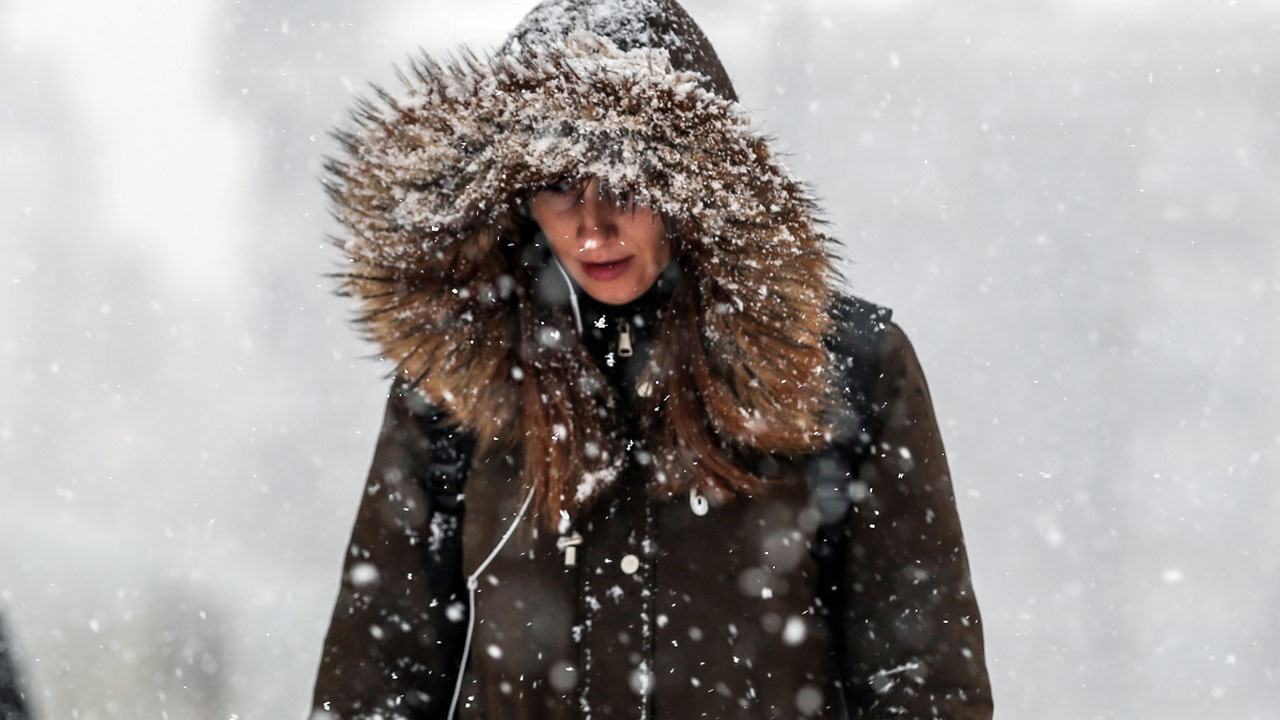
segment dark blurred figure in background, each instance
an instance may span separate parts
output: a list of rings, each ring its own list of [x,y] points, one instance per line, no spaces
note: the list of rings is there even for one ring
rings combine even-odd
[[[3,616],[0,616],[0,720],[30,720],[26,709],[25,694],[21,687],[20,680],[15,664],[15,660],[9,640],[6,634]]]

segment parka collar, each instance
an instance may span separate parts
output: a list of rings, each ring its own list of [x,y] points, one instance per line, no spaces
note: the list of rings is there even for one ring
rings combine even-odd
[[[577,294],[583,329],[581,334],[582,340],[599,364],[603,362],[607,369],[621,365],[619,359],[607,357],[616,351],[623,323],[626,323],[626,332],[636,354],[644,357],[651,348],[661,323],[661,317],[683,280],[683,274],[678,263],[673,260],[642,296],[626,304],[614,305],[597,301],[571,280]]]

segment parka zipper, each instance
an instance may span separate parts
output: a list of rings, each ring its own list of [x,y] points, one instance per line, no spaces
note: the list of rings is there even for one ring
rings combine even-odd
[[[629,324],[625,319],[621,319],[619,327],[618,349],[617,353],[619,357],[631,357],[633,353],[632,341]]]

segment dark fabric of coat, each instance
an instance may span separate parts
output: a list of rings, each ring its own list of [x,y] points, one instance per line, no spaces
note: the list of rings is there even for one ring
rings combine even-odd
[[[631,463],[626,478],[577,525],[584,537],[576,568],[567,568],[555,535],[521,526],[481,579],[474,610],[477,622],[459,718],[845,718],[990,718],[992,705],[984,658],[982,632],[944,450],[923,372],[906,334],[860,304],[861,312],[846,313],[834,344],[847,349],[865,345],[859,334],[882,332],[875,368],[844,351],[851,386],[862,373],[874,373],[875,416],[852,430],[873,432],[873,453],[856,468],[837,452],[779,462],[767,470],[784,482],[760,498],[731,500],[699,517],[686,501],[654,502],[640,490],[646,472],[641,461]],[[496,547],[519,507],[518,457],[476,457],[464,484],[464,515],[438,511],[426,490],[442,428],[438,414],[413,393],[396,386],[391,397],[352,539],[316,686],[315,706],[338,718],[444,718],[452,696],[465,628],[466,606],[461,580]],[[819,515],[814,479],[821,473],[849,474],[854,500],[847,519],[841,639],[834,641],[820,616],[814,555]],[[462,522],[463,568],[443,566],[436,551]],[[839,678],[831,655],[836,644],[844,647],[846,673]],[[627,554],[642,559],[638,572],[622,572]]]

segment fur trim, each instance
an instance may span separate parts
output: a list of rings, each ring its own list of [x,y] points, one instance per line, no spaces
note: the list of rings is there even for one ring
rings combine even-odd
[[[423,55],[401,74],[403,89],[397,96],[375,87],[376,100],[359,102],[351,130],[337,133],[346,155],[329,161],[327,185],[346,236],[334,240],[348,258],[341,291],[361,299],[360,326],[422,393],[485,441],[521,438],[515,406],[519,395],[518,302],[512,266],[518,239],[512,219],[530,190],[568,179],[598,177],[608,189],[659,209],[679,237],[691,275],[714,387],[703,391],[731,400],[747,421],[716,429],[743,447],[758,447],[758,430],[797,429],[820,446],[830,391],[824,337],[829,331],[834,274],[830,240],[820,231],[810,194],[787,174],[741,106],[707,91],[696,74],[673,70],[665,49],[620,50],[606,38],[578,30],[561,43],[483,59],[467,54],[443,64]],[[575,378],[563,378],[563,391],[584,394]]]

